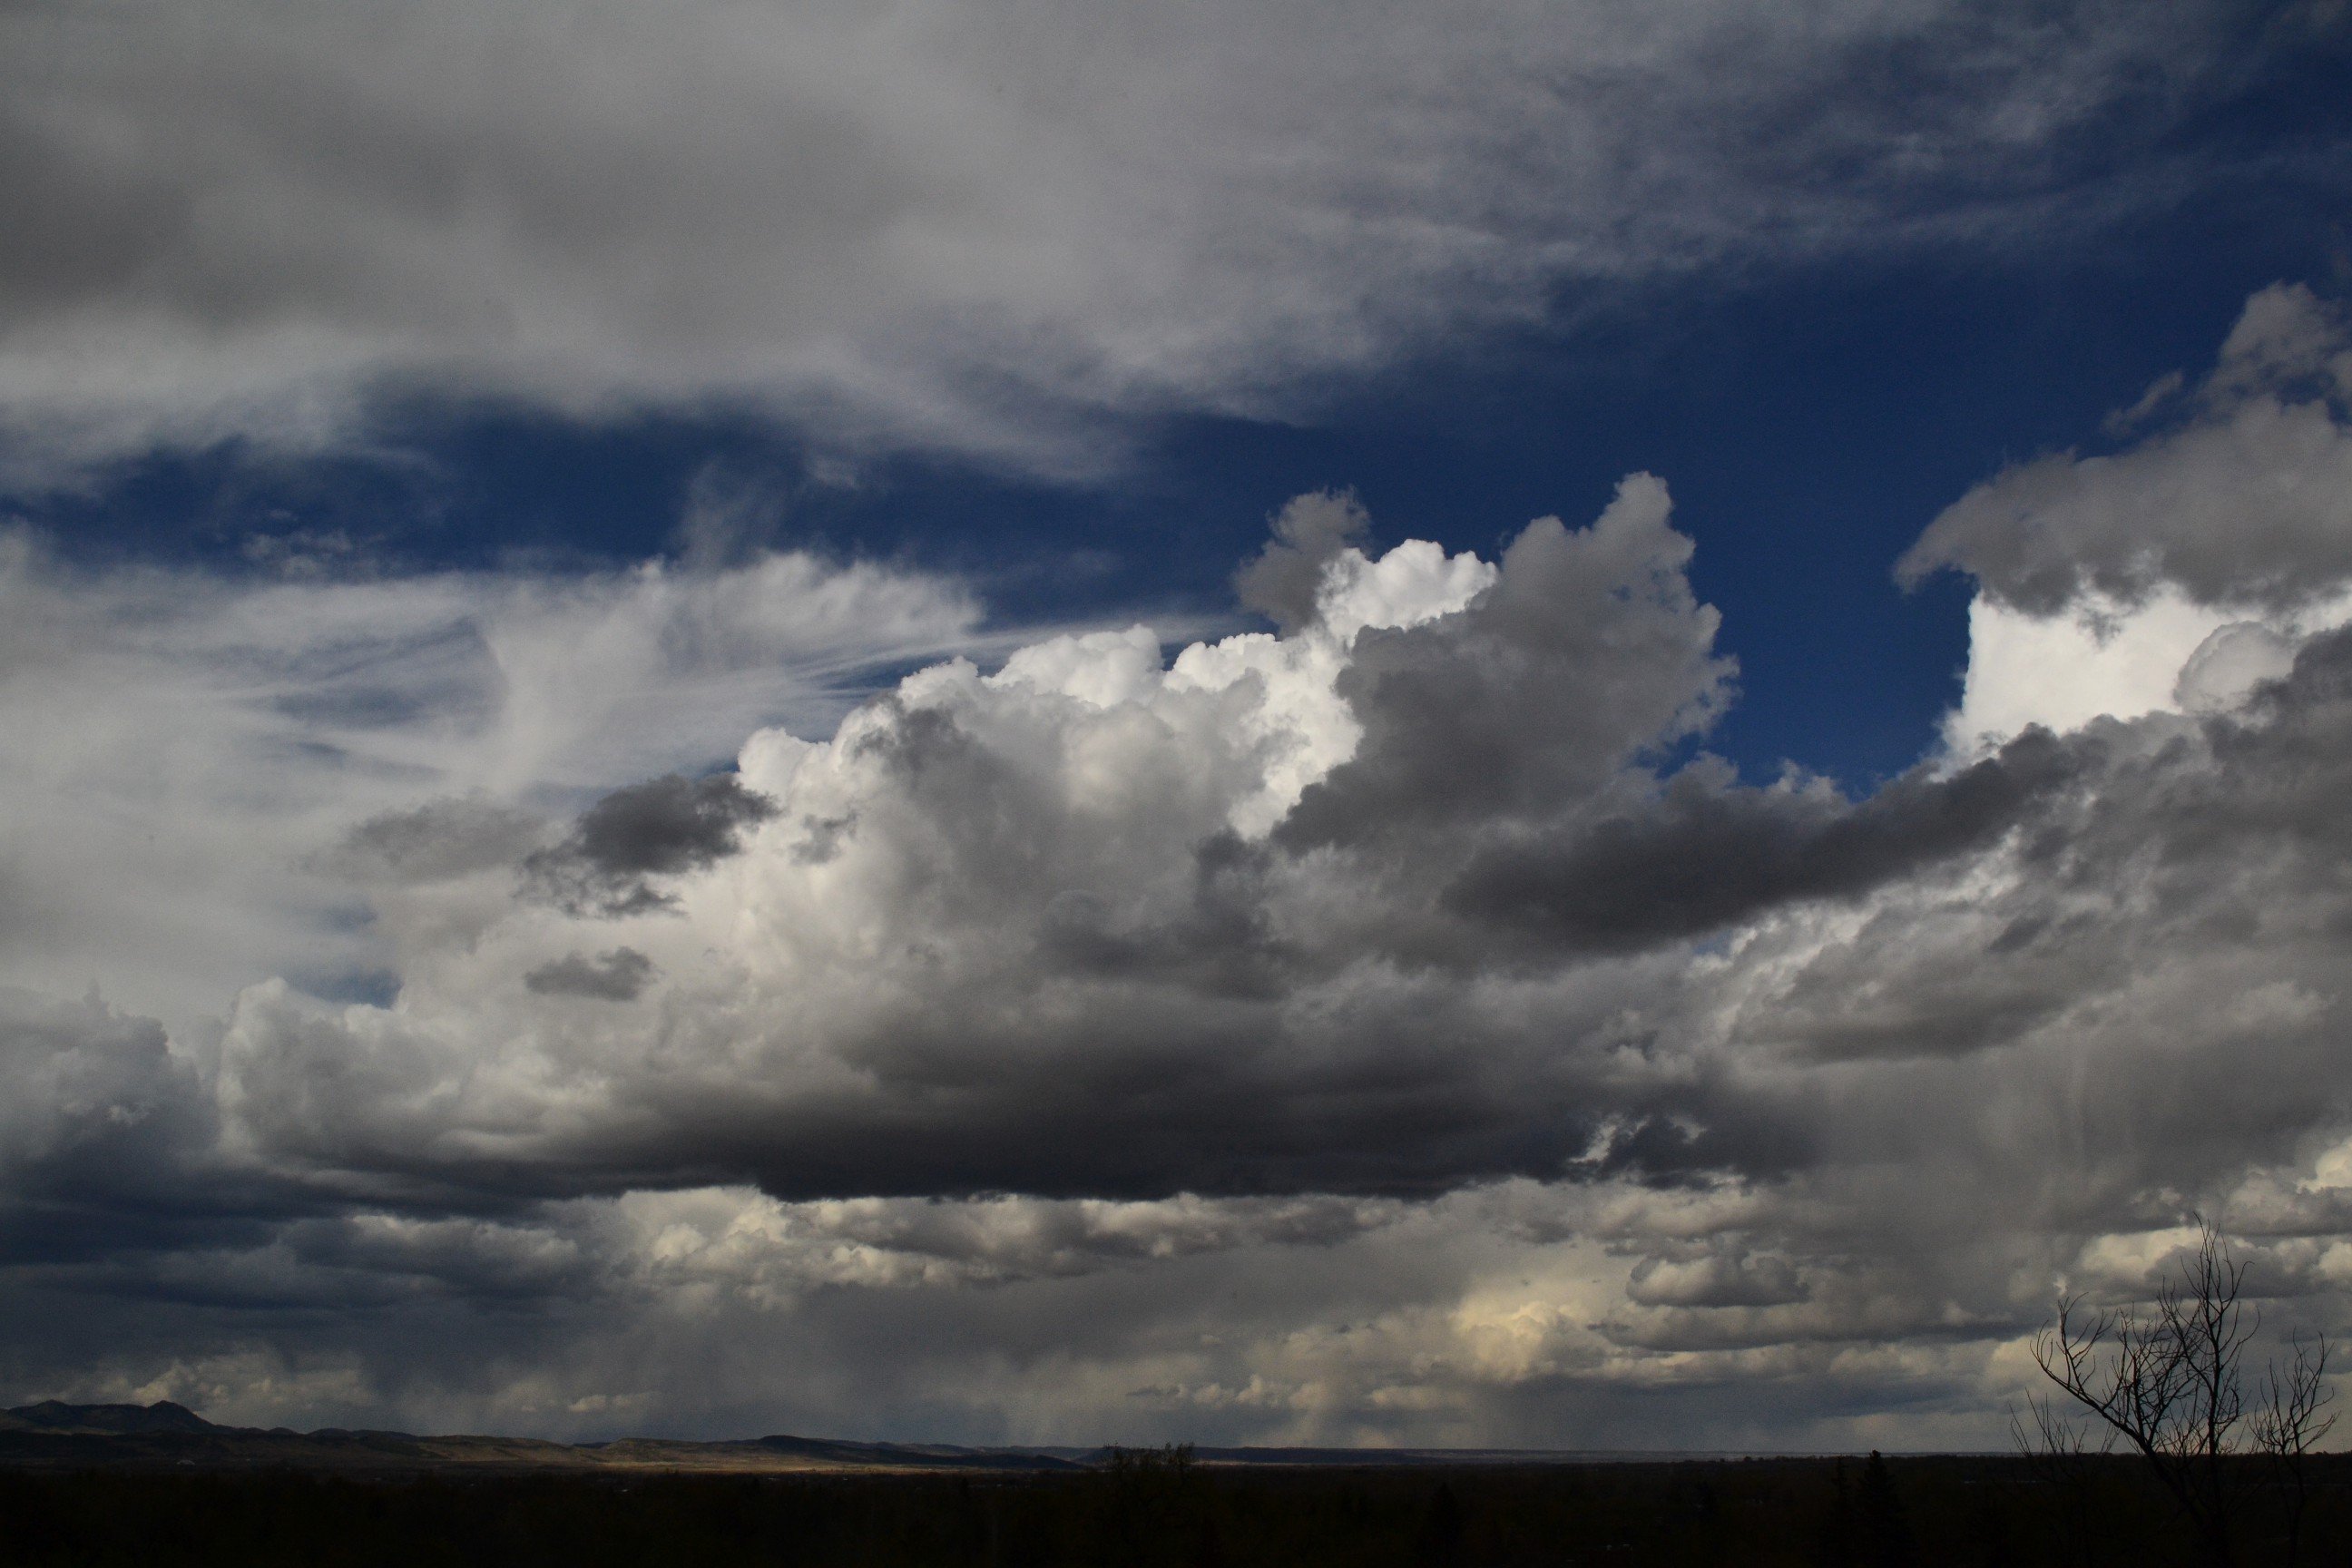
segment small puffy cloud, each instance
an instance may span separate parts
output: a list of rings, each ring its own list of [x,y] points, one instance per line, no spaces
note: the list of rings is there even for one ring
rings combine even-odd
[[[528,989],[542,994],[567,994],[615,1002],[635,1001],[659,973],[656,964],[642,952],[622,946],[592,958],[574,952],[525,973],[524,983]]]
[[[2291,638],[2258,622],[2234,622],[2216,629],[2199,644],[2182,668],[2173,692],[2173,703],[2186,712],[2200,714],[2229,712],[2241,707],[2261,684],[2283,678],[2294,668],[2296,649]]]
[[[1632,1269],[1627,1281],[1627,1298],[1640,1306],[1688,1308],[1766,1307],[1803,1301],[1807,1293],[1795,1272],[1784,1259],[1710,1253],[1687,1260],[1646,1257]]]
[[[1296,630],[1314,621],[1328,563],[1344,548],[1359,541],[1370,526],[1369,515],[1352,495],[1318,491],[1295,498],[1271,520],[1273,538],[1234,577],[1235,595],[1243,606],[1265,614],[1285,631]]]
[[[674,907],[675,899],[656,891],[646,879],[704,869],[740,849],[741,830],[776,815],[777,805],[726,773],[693,781],[673,774],[613,792],[585,811],[562,843],[529,856],[522,868],[532,895],[558,903],[572,912],[619,917]]]

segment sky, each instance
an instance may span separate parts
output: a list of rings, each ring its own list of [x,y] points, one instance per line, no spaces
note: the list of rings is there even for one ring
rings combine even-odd
[[[2145,1300],[2205,1219],[2248,1261],[2270,1348],[2352,1320],[2352,12],[2338,0],[1860,0],[1100,5],[507,0],[14,0],[1,6],[0,482],[0,1401],[176,1399],[224,1422],[532,1434],[1791,1450],[2003,1447],[2056,1299]]]

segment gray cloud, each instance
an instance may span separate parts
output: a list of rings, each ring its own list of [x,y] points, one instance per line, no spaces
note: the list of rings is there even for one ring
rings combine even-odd
[[[1808,1295],[1794,1271],[1783,1258],[1751,1258],[1711,1253],[1688,1260],[1647,1257],[1634,1266],[1628,1278],[1628,1299],[1642,1306],[1686,1308],[1768,1307],[1802,1301]]]
[[[1210,680],[1208,649],[1161,671],[1134,638],[1073,639],[1024,655],[997,677],[943,666],[858,713],[830,745],[746,750],[742,775],[655,780],[592,807],[560,854],[586,895],[488,931],[462,963],[412,964],[401,1012],[321,1012],[289,994],[248,994],[223,1051],[243,1137],[291,1175],[533,1199],[638,1185],[748,1181],[789,1200],[1013,1192],[1055,1199],[1330,1192],[1418,1197],[1495,1179],[1793,1182],[1841,1167],[1858,1129],[1886,1129],[1923,1063],[2009,1085],[2035,1079],[2022,1062],[2129,1049],[2105,1036],[2138,1007],[2162,1005],[2168,1039],[2224,1041],[2242,1031],[2223,998],[2252,993],[2262,1047],[2305,1072],[2330,1002],[2338,797],[2352,737],[2338,715],[2345,639],[2320,637],[2242,710],[2027,735],[1977,763],[1926,766],[1860,802],[1805,781],[1752,790],[1705,758],[1661,780],[1643,759],[1719,708],[1728,677],[1654,481],[1638,479],[1589,531],[1537,523],[1454,609],[1360,631],[1335,673],[1308,674],[1325,628],[1229,645],[1260,668]],[[662,1022],[588,1025],[536,1015],[526,999],[590,975],[569,916],[628,912],[658,898],[677,918],[644,936],[644,962],[670,976]],[[1236,833],[1229,813],[1272,755],[1260,727],[1324,689],[1360,738],[1267,834]],[[2242,1120],[2211,1134],[2212,1176],[2255,1147],[2283,1160],[2337,1113],[2336,1100],[2259,1073],[2210,1090]],[[1334,557],[1334,584],[1385,570],[1400,605],[1460,575],[1435,556]],[[2150,969],[2206,976],[2210,994],[2155,1001]],[[2139,1190],[2155,1173],[2128,1161],[2103,1173],[2101,1190]],[[1842,1063],[1867,1072],[1832,1096],[1805,1077]]]
[[[126,1196],[153,1198],[184,1157],[202,1152],[211,1135],[211,1117],[188,1061],[174,1056],[159,1024],[108,1008],[95,994],[80,1004],[60,1002],[13,988],[0,988],[0,1171],[5,1172],[5,1205],[21,1222],[23,1207]]]
[[[1327,565],[1343,548],[1360,542],[1370,524],[1369,514],[1353,496],[1326,491],[1299,496],[1286,505],[1271,521],[1272,540],[1234,577],[1235,596],[1243,606],[1264,614],[1286,632],[1312,623]]]
[[[428,883],[516,864],[533,850],[544,836],[545,826],[537,817],[482,795],[433,800],[421,806],[382,814],[354,826],[329,859],[334,868],[348,874],[410,884]]]
[[[1769,263],[1920,243],[2012,246],[2225,175],[2229,155],[2171,152],[2166,136],[2279,54],[2330,45],[2321,7],[2278,18],[2222,0],[2174,5],[2154,27],[2133,6],[1823,3],[1784,13],[1713,3],[1636,15],[1606,5],[1360,18],[1307,0],[1111,19],[1071,5],[909,7],[883,28],[853,5],[760,10],[700,0],[650,18],[593,0],[357,6],[297,16],[249,0],[171,5],[15,6],[0,21],[0,202],[43,221],[13,226],[0,254],[11,323],[0,339],[0,398],[19,472],[170,442],[316,443],[348,438],[374,397],[493,393],[587,416],[652,406],[752,405],[798,420],[832,442],[939,445],[1057,469],[1099,465],[1118,446],[1101,414],[1282,411],[1333,374],[1376,366],[1464,329],[1517,324],[1717,261]]]
[[[530,855],[524,861],[525,884],[533,895],[560,904],[572,912],[615,918],[669,908],[675,900],[655,889],[646,879],[700,870],[740,850],[741,831],[776,815],[776,805],[727,773],[694,780],[673,774],[613,792],[587,809],[561,844]]]
[[[850,710],[828,739],[747,725],[731,773],[610,786],[538,864],[583,896],[533,898],[501,869],[571,784],[493,810],[443,768],[308,808],[299,837],[400,980],[394,1005],[331,1005],[277,980],[246,986],[226,1016],[169,1029],[102,1005],[12,995],[0,1009],[0,1373],[12,1396],[176,1397],[216,1415],[562,1430],[790,1428],[975,1438],[1678,1442],[1993,1444],[2032,1368],[2021,1346],[2061,1281],[2114,1301],[2146,1294],[2193,1209],[2223,1218],[2248,1252],[2276,1331],[2352,1325],[2352,1068],[2341,1049],[2352,904],[2352,633],[2257,610],[2180,642],[2172,707],[2026,732],[1986,753],[1940,754],[1863,799],[1797,773],[1758,788],[1709,758],[1667,762],[1729,701],[1731,673],[1658,481],[1636,476],[1591,527],[1531,524],[1493,567],[1410,542],[1374,557],[1332,528],[1280,542],[1320,558],[1310,616],[1175,653],[1146,627],[1033,638],[992,670],[950,658]],[[643,890],[667,910],[614,942],[608,904]],[[273,736],[348,720],[272,706]]]
[[[33,535],[0,531],[0,722],[12,742],[1,751],[0,982],[51,989],[102,979],[109,998],[193,1038],[241,987],[268,977],[396,973],[406,943],[453,941],[507,910],[519,862],[586,800],[669,770],[708,771],[763,723],[824,731],[870,693],[882,668],[992,646],[968,589],[935,578],[794,553],[753,555],[724,569],[688,570],[663,562],[603,572],[499,571],[285,581],[130,564],[93,571],[61,561]]]
[[[2071,783],[2076,759],[2047,732],[2035,731],[2011,743],[1999,754],[1948,776],[1922,766],[1856,805],[1825,784],[1769,790],[1743,789],[1715,767],[1700,763],[1675,775],[1659,795],[1623,814],[1568,832],[1517,836],[1477,850],[1441,896],[1447,911],[1485,925],[1527,932],[1547,951],[1629,951],[1664,941],[1697,936],[1775,907],[1809,899],[1855,899],[1891,880],[1985,846],[2028,819],[2039,798]]]
[[[1633,755],[1704,728],[1727,703],[1736,663],[1712,650],[1720,616],[1694,599],[1683,573],[1692,542],[1669,526],[1666,487],[1649,475],[1634,475],[1592,527],[1570,532],[1555,518],[1534,522],[1505,551],[1495,586],[1462,613],[1416,628],[1367,628],[1338,685],[1365,731],[1354,756],[1308,789],[1276,837],[1287,847],[1350,843],[1388,834],[1416,835],[1456,822],[1532,815],[1552,802],[1586,800],[1606,786]]]
[[[2352,344],[2343,310],[2298,283],[2267,289],[2251,299],[2180,426],[2113,456],[2047,455],[1979,485],[1938,516],[1896,565],[1897,579],[1909,585],[1947,566],[1968,572],[1991,597],[2041,616],[2069,609],[2087,591],[2133,605],[2168,585],[2203,604],[2292,609],[2340,593],[2352,579]]]
[[[576,952],[528,972],[523,978],[527,988],[541,994],[568,994],[614,1002],[630,1002],[641,995],[659,972],[650,959],[633,949],[620,946],[593,958]]]
[[[522,948],[478,942],[474,958],[445,982],[428,960],[405,972],[404,1016],[329,1015],[288,994],[248,993],[224,1050],[242,1129],[298,1168],[535,1194],[649,1182],[749,1180],[791,1198],[1007,1192],[1160,1199],[1178,1192],[1430,1194],[1473,1179],[1561,1172],[1592,1140],[1599,1119],[1674,1101],[1664,1081],[1630,1093],[1597,1094],[1599,1041],[1562,1058],[1451,975],[1384,974],[1365,965],[1368,918],[1427,904],[1436,867],[1389,846],[1428,826],[1513,823],[1562,797],[1630,787],[1635,754],[1696,724],[1721,702],[1728,665],[1712,653],[1715,613],[1696,604],[1681,574],[1689,542],[1667,526],[1664,487],[1643,476],[1589,529],[1535,523],[1486,576],[1409,546],[1379,562],[1334,557],[1325,615],[1377,613],[1392,623],[1349,634],[1353,663],[1322,621],[1289,641],[1237,638],[1222,656],[1264,661],[1261,670],[1162,670],[1156,642],[1107,635],[1044,646],[984,677],[943,666],[854,716],[829,746],[746,751],[740,775],[670,777],[611,795],[527,867],[535,895],[575,917],[673,910],[676,942],[651,931],[634,940],[669,976],[669,1067],[647,1077],[647,1040],[625,1025],[595,1042],[478,994],[479,962],[503,968]],[[1360,725],[1354,759],[1308,785],[1271,838],[1235,831],[1231,817],[1271,762],[1343,726]],[[1572,973],[1539,1006],[1568,1038],[1600,1031],[1649,978],[1637,965]],[[536,1160],[528,1105],[555,1085],[532,1063],[607,1054]],[[1618,1163],[1695,1168],[1717,1156],[1663,1119],[1617,1152]],[[724,947],[785,962],[715,969],[703,958],[713,897],[751,910],[758,933]],[[522,975],[571,961],[577,942],[516,921],[505,936],[534,950]],[[1347,862],[1325,866],[1303,822],[1346,819]],[[455,1035],[413,1026],[447,1006],[466,1019]],[[457,1040],[487,1029],[497,1065]]]

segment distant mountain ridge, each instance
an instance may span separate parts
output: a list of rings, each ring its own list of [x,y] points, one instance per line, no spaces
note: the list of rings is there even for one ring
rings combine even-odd
[[[653,1470],[778,1474],[857,1471],[1082,1471],[1108,1463],[1117,1450],[1106,1447],[979,1447],[774,1436],[717,1442],[631,1436],[584,1445],[483,1435],[418,1436],[401,1432],[322,1428],[308,1433],[218,1425],[175,1403],[76,1405],[51,1400],[0,1412],[0,1467],[49,1468],[107,1467],[288,1468],[373,1472],[456,1468]],[[1328,1448],[1302,1447],[1196,1447],[1192,1458],[1207,1465],[1420,1467],[1433,1465],[1536,1465],[1735,1457],[1588,1451]]]
[[[0,1431],[31,1431],[86,1435],[125,1435],[166,1432],[193,1433],[231,1430],[215,1426],[183,1405],[167,1400],[146,1405],[128,1404],[70,1405],[55,1399],[0,1411]]]
[[[512,1468],[610,1468],[765,1472],[945,1469],[1068,1470],[1085,1468],[1074,1452],[971,1448],[948,1445],[872,1443],[783,1436],[713,1442],[636,1437],[579,1445],[480,1435],[420,1436],[399,1432],[323,1428],[306,1433],[219,1425],[176,1403],[77,1405],[52,1400],[0,1411],[0,1466],[50,1468],[123,1465],[222,1468],[284,1467],[375,1470],[490,1466]]]

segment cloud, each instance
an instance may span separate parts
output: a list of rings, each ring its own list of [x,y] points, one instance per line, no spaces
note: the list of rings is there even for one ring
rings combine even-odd
[[[0,988],[0,1173],[5,1173],[6,1218],[22,1245],[30,1206],[154,1198],[181,1160],[202,1152],[211,1133],[207,1109],[189,1062],[174,1055],[155,1021],[119,1014],[94,996],[79,1004],[60,1002],[14,988]]]
[[[817,743],[767,731],[745,746],[735,775],[660,781],[590,810],[569,841],[584,858],[605,817],[636,826],[605,858],[624,887],[658,863],[666,901],[509,909],[457,951],[414,950],[398,1007],[321,1008],[282,988],[248,991],[222,1040],[222,1081],[243,1146],[289,1177],[530,1200],[639,1185],[748,1181],[791,1201],[1018,1192],[1053,1200],[1332,1193],[1412,1198],[1499,1178],[1798,1182],[1840,1167],[1857,1128],[1879,1127],[1925,1072],[1952,1072],[1997,1097],[2095,1044],[2155,998],[2146,965],[2283,999],[2261,1032],[2284,1068],[2315,1048],[2334,897],[2291,870],[2328,841],[2341,638],[2317,637],[2240,710],[2028,734],[1970,765],[1932,763],[1860,802],[1801,775],[1757,789],[1704,755],[1661,775],[1662,750],[1728,700],[1714,614],[1689,595],[1662,486],[1638,477],[1589,529],[1538,521],[1487,571],[1419,546],[1329,559],[1318,621],[1286,638],[1250,634],[1164,656],[1148,634],[1087,634],[1026,648],[992,676],[957,663],[919,671]],[[550,1013],[543,977],[572,973],[588,931],[614,919],[667,982],[659,1016]],[[2238,1014],[2177,995],[2163,1002],[2173,1047],[2235,1037]],[[1867,1069],[1839,1095],[1796,1087],[1835,1063]],[[2212,1146],[2293,1153],[2247,1122]],[[2281,1125],[2313,1131],[2335,1111],[2308,1100]],[[2208,1103],[2271,1091],[2258,1077]]]
[[[1235,596],[1243,606],[1266,615],[1282,631],[1292,631],[1313,623],[1328,565],[1345,548],[1359,542],[1370,527],[1370,516],[1354,496],[1325,491],[1297,496],[1271,520],[1272,539],[1234,577]]]
[[[1742,789],[1717,770],[1689,769],[1675,776],[1659,798],[1573,833],[1519,837],[1488,846],[1473,857],[1442,895],[1446,910],[1483,924],[1536,933],[1545,951],[1629,951],[1660,942],[1706,934],[1757,912],[1806,900],[1858,898],[1888,882],[1990,844],[2024,821],[2034,800],[2069,784],[2075,762],[2043,731],[2033,731],[1991,757],[1948,776],[1924,767],[1888,784],[1864,803],[1850,803],[1824,783],[1787,783],[1769,790]]]
[[[222,1047],[239,1131],[262,1157],[369,1170],[376,1180],[544,1188],[541,1159],[568,1184],[747,1178],[789,1198],[1013,1191],[1058,1197],[1438,1189],[1486,1175],[1556,1172],[1590,1134],[1580,1071],[1537,1059],[1456,983],[1365,966],[1360,915],[1412,907],[1412,887],[1389,885],[1391,837],[1447,823],[1465,831],[1615,785],[1633,754],[1685,731],[1716,703],[1727,668],[1709,653],[1716,616],[1690,597],[1663,486],[1643,477],[1590,529],[1533,523],[1492,570],[1413,544],[1374,560],[1349,548],[1328,562],[1318,622],[1291,639],[1248,634],[1163,658],[1149,636],[1102,634],[1026,648],[991,677],[961,664],[919,672],[817,745],[771,733],[745,747],[738,775],[656,781],[602,801],[532,870],[594,882],[555,913],[631,920],[629,940],[671,977],[663,1021],[599,1026],[594,1079],[552,1069],[555,1054],[583,1066],[576,1027],[531,1009],[528,976],[578,945],[567,921],[520,915],[484,931],[465,954],[422,953],[404,972],[401,1008],[316,1011],[288,991],[247,992]],[[1570,1027],[1620,1001],[1624,974],[1576,977],[1547,1008]],[[1300,826],[1338,816],[1366,847],[1362,862],[1321,868]],[[1484,1068],[1433,1047],[1431,1032],[1489,1039]],[[1258,804],[1284,778],[1297,805],[1272,829]],[[1353,791],[1365,803],[1318,808],[1324,792]],[[1293,772],[1319,751],[1327,778]]]
[[[2199,605],[2292,611],[2339,595],[2352,580],[2352,434],[2346,410],[2352,395],[2352,339],[2341,310],[2299,284],[2279,284],[2251,298],[2182,426],[2112,457],[2047,456],[2011,468],[1977,487],[1938,516],[1896,566],[1897,578],[1908,585],[1947,566],[1967,571],[1995,603],[2042,617],[2055,615],[2092,594],[2134,607],[2168,586]]]
[[[1777,1306],[1805,1300],[1805,1290],[1786,1261],[1770,1258],[1753,1259],[1712,1254],[1685,1262],[1649,1257],[1634,1267],[1628,1279],[1628,1298],[1644,1307],[1710,1308]]]
[[[698,0],[652,19],[596,0],[371,5],[296,16],[250,0],[12,8],[1,25],[0,202],[43,220],[16,227],[0,262],[12,312],[0,342],[0,403],[17,479],[58,479],[79,460],[235,438],[286,448],[351,440],[374,408],[424,396],[512,399],[580,416],[744,405],[794,420],[829,444],[939,447],[1063,472],[1100,466],[1118,444],[1102,418],[1172,410],[1265,414],[1463,330],[1514,324],[1714,264],[1773,263],[1942,240],[2000,247],[2192,188],[2226,172],[2228,156],[2171,151],[2166,137],[2278,55],[2327,44],[2317,13],[2263,27],[2223,0],[2175,5],[2160,27],[2099,0],[2053,7],[1822,2],[1772,14],[1717,3],[1631,15],[1608,5],[1383,16],[1377,26],[1313,0],[1111,18],[1072,5],[760,7]]]
[[[2299,284],[2277,284],[2252,296],[2178,421],[2111,455],[2049,454],[1984,481],[1938,516],[1895,567],[1906,586],[1948,567],[1976,580],[1964,697],[1946,725],[1949,751],[1974,755],[2034,724],[2071,731],[2103,716],[2127,719],[2172,710],[2228,711],[2284,669],[2302,639],[2352,620],[2352,342],[2342,309]]]
[[[523,978],[527,989],[544,994],[569,994],[615,1002],[635,1001],[659,972],[646,955],[626,947],[611,950],[593,959],[574,952],[528,972]]]
[[[385,994],[268,977],[190,1022],[13,994],[0,1011],[0,1374],[24,1395],[125,1389],[206,1390],[213,1413],[601,1432],[778,1428],[974,1438],[1963,1446],[2000,1442],[2003,1402],[2031,1384],[2023,1342],[2063,1281],[2122,1300],[2157,1275],[2192,1212],[2220,1216],[2252,1263],[2273,1331],[2344,1331],[2352,1277],[2352,1073],[2342,1052],[2352,848],[2352,632],[2326,605],[2210,605],[2152,566],[2147,601],[2106,631],[2147,704],[2074,710],[1985,746],[1953,747],[1862,797],[1793,768],[1768,784],[1702,749],[1736,676],[1663,483],[1633,475],[1598,518],[1529,523],[1491,563],[1409,541],[1376,553],[1328,497],[1308,498],[1276,542],[1278,630],[1170,647],[1150,627],[1089,628],[1006,639],[993,666],[946,655],[868,692],[850,674],[801,717],[675,695],[743,679],[780,707],[778,640],[724,633],[794,583],[810,622],[872,620],[841,607],[912,602],[917,625],[992,657],[950,585],[758,558],[587,580],[228,584],[206,577],[62,575],[26,557],[7,930],[48,929],[42,836],[95,843],[123,818],[132,753],[87,733],[107,722],[221,772],[203,800],[254,798],[234,842],[267,847],[344,911],[346,950],[382,968]],[[609,637],[667,752],[609,752],[592,726],[527,748],[475,644],[517,647],[499,617],[569,605],[546,639],[570,649]],[[149,904],[194,926],[282,920],[277,887],[107,861]],[[2111,591],[2092,579],[2053,617],[2000,609],[1971,658],[2005,657],[2000,636],[2055,626],[2043,647],[2063,696],[2117,689],[2078,613]],[[845,630],[787,669],[868,671],[878,643]],[[2151,429],[2111,473],[2187,429]]]
[[[1279,833],[1286,846],[1349,842],[1590,799],[1636,753],[1701,730],[1727,704],[1735,664],[1712,651],[1720,616],[1695,600],[1684,574],[1692,542],[1667,524],[1671,505],[1664,485],[1647,474],[1629,477],[1592,526],[1571,532],[1556,518],[1535,521],[1506,550],[1493,585],[1466,611],[1422,626],[1371,626],[1358,637],[1354,660],[1336,684],[1365,731],[1354,755],[1308,788]]]
[[[2200,643],[2182,667],[2172,694],[2175,706],[2192,713],[2226,713],[2243,706],[2260,687],[2291,673],[2296,655],[2293,641],[2279,632],[2256,622],[2236,622],[2219,627]]]
[[[676,768],[699,772],[730,757],[751,729],[782,720],[821,731],[904,663],[991,646],[968,590],[934,577],[795,553],[758,553],[725,569],[694,570],[659,562],[612,570],[352,574],[294,579],[146,566],[75,567],[17,533],[0,537],[0,720],[11,742],[0,755],[0,980],[55,989],[102,979],[108,996],[184,1031],[217,1016],[236,989],[276,973],[339,994],[396,965],[401,921],[491,919],[514,889],[520,862],[560,836],[550,826],[589,799]]]
[[[358,879],[413,883],[436,882],[522,861],[545,835],[545,824],[534,815],[478,794],[435,800],[415,807],[387,812],[355,825],[327,858],[332,869]]]
[[[776,805],[725,773],[692,781],[674,773],[608,794],[582,816],[562,843],[528,856],[522,866],[530,892],[573,911],[614,918],[674,907],[675,898],[654,890],[646,878],[701,870],[740,850],[740,830],[775,816]]]

